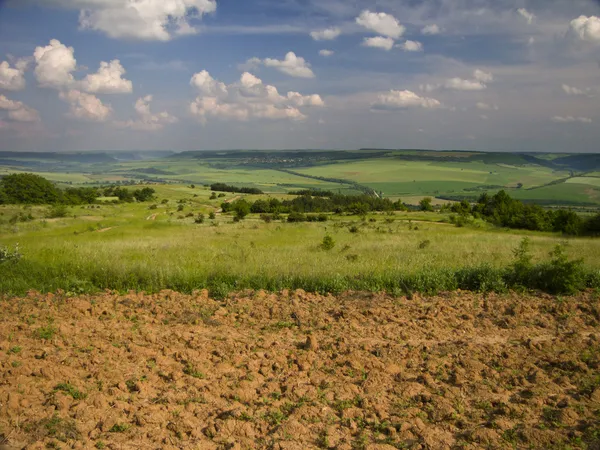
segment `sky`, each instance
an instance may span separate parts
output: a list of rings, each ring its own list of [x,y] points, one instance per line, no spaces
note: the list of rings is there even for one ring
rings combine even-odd
[[[600,151],[600,0],[0,0],[0,151],[174,150],[411,148],[504,151],[594,152]]]

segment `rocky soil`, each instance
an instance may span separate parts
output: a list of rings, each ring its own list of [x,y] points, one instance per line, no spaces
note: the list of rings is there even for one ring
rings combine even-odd
[[[577,448],[600,449],[600,302],[598,293],[589,292],[573,298],[511,294],[484,296],[458,292],[431,298],[393,298],[382,294],[348,293],[340,297],[312,295],[302,291],[278,293],[244,292],[216,302],[203,291],[190,296],[168,291],[155,295],[133,294],[72,297],[62,293],[44,295],[32,292],[25,298],[0,298],[0,448],[213,449],[448,449]]]

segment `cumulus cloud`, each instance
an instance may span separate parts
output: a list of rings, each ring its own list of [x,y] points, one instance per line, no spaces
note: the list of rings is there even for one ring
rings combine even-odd
[[[375,13],[365,9],[356,19],[356,23],[376,33],[390,38],[397,39],[401,37],[406,30],[393,15],[385,13]]]
[[[484,111],[495,111],[499,110],[499,107],[497,105],[493,104],[489,104],[481,102],[478,102],[476,105],[477,108]]]
[[[398,110],[417,107],[428,108],[428,109],[441,107],[441,103],[437,100],[432,98],[422,97],[411,91],[407,90],[400,91],[396,90],[390,90],[389,92],[379,95],[376,102],[372,104],[372,109],[377,110]]]
[[[134,107],[138,115],[138,120],[131,120],[124,122],[115,122],[115,125],[120,128],[128,128],[139,131],[154,131],[162,129],[166,125],[176,123],[178,119],[165,111],[155,114],[151,112],[150,104],[154,98],[151,94],[138,99],[135,104]]]
[[[39,116],[38,112],[34,109],[29,107],[23,103],[19,101],[14,101],[9,99],[2,95],[0,95],[0,110],[8,111],[8,115],[9,119],[19,122],[35,122],[39,121]]]
[[[556,123],[572,123],[576,122],[587,123],[587,124],[592,123],[592,119],[584,117],[562,116],[554,116],[551,120]]]
[[[73,89],[59,94],[61,99],[70,104],[70,116],[78,120],[100,122],[106,122],[112,113],[112,109],[109,105],[105,105],[96,96]]]
[[[319,51],[319,55],[324,57],[328,57],[333,55],[334,53],[334,51],[326,49],[323,49]]]
[[[597,44],[600,44],[600,18],[596,16],[592,16],[588,17],[583,15],[570,21],[570,27],[569,31],[572,35],[581,40]]]
[[[76,68],[76,61],[73,47],[67,47],[58,40],[52,39],[46,47],[37,47],[34,52],[34,58],[36,65],[34,72],[37,80],[42,87],[61,89],[71,86],[75,81],[72,73]]]
[[[394,46],[394,41],[392,38],[377,36],[378,37],[364,38],[362,45],[366,47],[380,48],[387,51],[391,50]]]
[[[313,78],[316,76],[304,58],[298,56],[293,52],[288,52],[283,60],[279,60],[270,58],[266,58],[263,62],[264,65],[268,67],[273,67],[281,72],[293,77],[306,78]]]
[[[421,29],[421,33],[424,35],[435,35],[440,34],[441,30],[439,26],[436,24],[432,24],[426,26]]]
[[[114,60],[108,63],[106,62],[101,62],[98,72],[86,76],[80,83],[82,90],[91,93],[115,94],[120,93],[131,93],[134,89],[131,81],[122,78],[126,72],[119,60]]]
[[[408,52],[419,52],[423,51],[423,44],[417,41],[408,40],[399,46],[399,47]]]
[[[194,75],[190,84],[201,93],[190,105],[190,112],[197,117],[202,123],[206,123],[209,118],[218,118],[224,120],[246,121],[253,119],[280,120],[278,119],[299,120],[307,118],[298,108],[323,107],[324,103],[319,95],[309,95],[305,96],[297,92],[289,92],[285,95],[279,94],[277,88],[263,83],[261,79],[247,72],[243,73],[239,81],[228,85],[216,80],[205,70]]]
[[[334,27],[318,31],[314,31],[310,33],[311,37],[316,41],[327,40],[333,40],[337,38],[341,33],[340,28]]]
[[[520,15],[527,20],[528,24],[532,24],[533,20],[535,19],[535,15],[529,12],[527,9],[523,8],[519,8],[517,11],[519,15]]]
[[[0,89],[3,89],[12,91],[16,91],[24,89],[26,84],[24,74],[27,65],[19,62],[13,67],[6,61],[4,61],[0,63]]]
[[[476,69],[473,74],[473,79],[462,79],[457,77],[449,79],[443,85],[446,89],[468,91],[474,91],[483,90],[487,88],[486,83],[493,82],[493,74],[483,71],[479,69]]]
[[[80,10],[79,22],[81,27],[102,32],[113,38],[124,38],[167,41],[178,35],[185,35],[194,34],[199,31],[190,23],[190,19],[198,19],[207,14],[215,12],[217,7],[216,0],[145,0],[141,1],[121,0],[62,0],[61,4],[65,6]]]

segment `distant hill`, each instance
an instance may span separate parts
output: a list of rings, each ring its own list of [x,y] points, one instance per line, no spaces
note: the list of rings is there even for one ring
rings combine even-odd
[[[81,163],[86,164],[113,163],[127,161],[139,161],[163,158],[173,156],[174,151],[139,151],[119,152],[115,151],[97,152],[18,152],[0,151],[0,165],[6,165],[1,161],[11,161],[11,165],[19,161],[33,160],[38,161],[48,161],[66,163]]]

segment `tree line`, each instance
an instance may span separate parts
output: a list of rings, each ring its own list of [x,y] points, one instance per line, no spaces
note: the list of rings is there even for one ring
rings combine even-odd
[[[498,226],[516,229],[523,229],[536,231],[559,232],[568,235],[600,235],[600,213],[588,218],[583,217],[571,210],[567,209],[547,210],[536,204],[526,204],[509,196],[505,191],[501,190],[496,194],[491,196],[486,193],[482,194],[473,206],[466,199],[449,207],[450,211],[456,213],[461,217],[469,217],[482,218],[487,221]]]
[[[264,192],[257,188],[239,187],[222,183],[215,183],[210,185],[210,189],[213,191],[224,192],[239,193],[259,195],[264,194]]]

